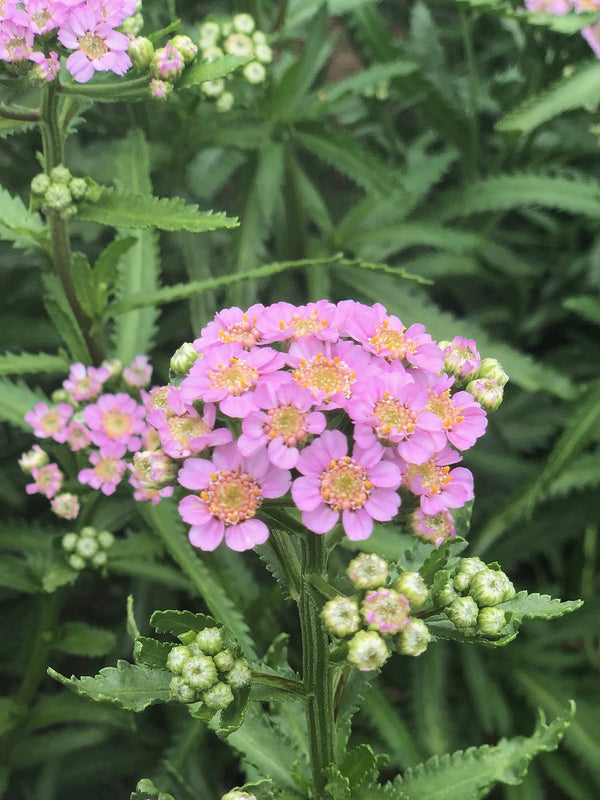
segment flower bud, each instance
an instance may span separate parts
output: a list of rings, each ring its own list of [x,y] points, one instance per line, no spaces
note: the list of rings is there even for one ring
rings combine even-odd
[[[166,664],[167,669],[176,674],[182,674],[184,667],[192,656],[191,650],[186,645],[176,645],[171,648],[167,657]]]
[[[233,693],[230,686],[225,683],[218,681],[209,689],[202,693],[202,700],[208,708],[217,710],[226,708],[234,699]]]
[[[199,49],[189,36],[183,35],[175,35],[169,42],[170,45],[178,50],[182,56],[186,64],[193,60]]]
[[[19,465],[24,473],[31,474],[32,467],[40,469],[50,463],[49,455],[38,445],[36,443],[30,450],[22,454],[22,455],[18,460]]]
[[[264,82],[266,77],[266,71],[264,66],[258,61],[252,61],[245,66],[242,73],[249,84],[256,85]]]
[[[187,376],[194,362],[199,358],[199,354],[195,349],[191,342],[185,342],[177,349],[171,358],[169,370],[177,376]]]
[[[468,589],[475,574],[487,569],[487,564],[477,557],[460,559],[458,571],[454,579],[453,586],[459,592],[464,592]]]
[[[322,613],[322,617],[326,626],[332,634],[340,638],[354,633],[358,630],[360,621],[358,606],[354,601],[345,597],[341,596],[332,599],[327,602],[323,608]]]
[[[197,635],[195,641],[200,650],[209,655],[213,655],[223,649],[223,642],[221,632],[217,627],[210,627],[202,629]]]
[[[444,360],[445,370],[451,374],[462,378],[472,374],[478,369],[481,363],[481,359],[474,340],[466,339],[457,335],[451,342],[439,342],[438,345],[444,352]]]
[[[120,25],[119,30],[126,35],[135,37],[143,27],[144,23],[143,16],[141,13],[137,12],[132,15],[124,19]]]
[[[130,40],[128,50],[128,54],[134,67],[139,71],[143,71],[147,70],[152,62],[154,51],[153,43],[146,37],[139,36]]]
[[[423,620],[418,619],[411,619],[407,625],[401,630],[396,639],[397,650],[402,654],[413,656],[420,656],[426,649],[431,639],[431,635],[427,626]]]
[[[79,570],[83,570],[86,566],[86,561],[80,556],[76,554],[71,554],[68,559],[68,562],[73,569]]]
[[[466,596],[455,599],[445,610],[445,613],[457,628],[468,628],[474,626],[477,621],[479,610],[477,605],[471,596]]]
[[[107,359],[102,362],[101,367],[106,369],[110,372],[110,376],[107,380],[121,376],[123,368],[122,362],[116,358]]]
[[[214,655],[213,660],[219,672],[227,672],[231,670],[234,665],[235,661],[234,657],[230,650],[224,649]]]
[[[392,634],[398,632],[408,621],[409,602],[407,598],[391,589],[381,588],[368,593],[365,597],[362,606],[362,614],[370,629],[378,631],[384,634]]]
[[[91,562],[94,567],[100,567],[105,565],[108,559],[106,554],[104,551],[100,551],[92,555]]]
[[[65,550],[69,551],[73,551],[75,548],[79,539],[76,533],[66,533],[62,538],[62,546]]]
[[[72,175],[70,171],[66,166],[59,164],[53,168],[50,172],[51,183],[61,183],[65,185],[69,183],[72,178]]]
[[[74,200],[80,200],[84,199],[87,191],[88,187],[87,183],[84,178],[73,178],[68,185],[72,196]]]
[[[393,586],[394,590],[398,592],[408,599],[411,610],[416,610],[422,606],[426,601],[429,595],[429,590],[424,580],[418,572],[404,572],[394,581]]]
[[[385,584],[389,575],[389,567],[386,560],[374,553],[361,553],[349,563],[347,574],[350,580],[356,588],[363,589],[377,588]]]
[[[215,106],[217,111],[223,113],[230,111],[234,104],[234,95],[230,92],[224,92],[217,98]]]
[[[78,541],[75,550],[83,559],[90,559],[98,552],[98,544],[94,538],[81,536]]]
[[[218,78],[210,81],[206,81],[201,84],[201,89],[207,96],[212,97],[218,97],[223,91],[225,86],[225,82],[222,78]]]
[[[242,791],[237,790],[233,790],[226,793],[220,800],[257,800],[256,795],[252,794]]]
[[[477,379],[490,379],[503,386],[508,382],[509,378],[499,362],[495,359],[491,358],[486,358],[482,360],[481,365],[477,373]]]
[[[152,78],[150,82],[149,89],[150,94],[154,99],[161,100],[166,100],[173,91],[173,85],[167,81]]]
[[[199,44],[202,49],[215,44],[221,33],[221,29],[218,23],[211,21],[206,21],[200,28]]]
[[[480,608],[486,606],[494,606],[503,602],[507,588],[506,583],[506,578],[502,572],[488,569],[479,572],[472,578],[469,589],[469,594]]]
[[[252,673],[247,661],[244,659],[237,659],[234,663],[227,675],[227,683],[234,689],[240,689],[248,685],[251,681]]]
[[[37,173],[32,180],[30,185],[31,191],[34,195],[44,195],[50,186],[51,182],[49,176],[44,173]]]
[[[226,53],[237,56],[252,56],[254,53],[254,46],[252,40],[247,35],[239,33],[233,33],[228,36],[223,45],[223,47]]]
[[[179,50],[170,44],[166,44],[165,46],[156,50],[152,60],[152,68],[156,78],[169,81],[175,79],[182,73],[184,66],[184,59]]]
[[[351,663],[355,664],[360,671],[370,671],[378,669],[384,664],[389,655],[385,640],[375,631],[358,631],[348,643],[348,659]]]
[[[115,540],[113,534],[108,531],[103,531],[98,534],[97,539],[98,543],[103,550],[107,550],[113,545]]]
[[[477,627],[480,632],[489,636],[496,636],[506,624],[506,616],[503,610],[497,607],[483,607],[479,612],[477,620]]]
[[[186,682],[182,676],[174,675],[170,682],[170,691],[172,699],[182,703],[192,703],[196,698],[196,691],[190,686]]]
[[[163,452],[164,451],[139,451],[135,453],[133,461],[135,471],[143,483],[149,488],[160,489],[171,484],[176,480],[178,469],[176,462]]]
[[[182,676],[186,683],[194,689],[201,691],[209,688],[218,680],[217,671],[213,660],[209,656],[197,655],[188,659],[182,668]]]
[[[412,534],[424,541],[429,542],[438,547],[448,538],[453,538],[455,535],[455,527],[453,519],[449,511],[444,510],[434,515],[426,515],[420,509],[418,509],[412,514],[411,521]]]
[[[92,526],[86,526],[81,529],[80,534],[82,537],[95,539],[97,535],[96,529]]]
[[[53,391],[51,395],[51,399],[54,404],[63,403],[73,404],[72,398],[70,394],[65,388],[60,388]]]
[[[503,386],[491,379],[477,379],[467,383],[466,390],[471,393],[476,401],[479,402],[483,409],[489,412],[495,412],[501,404],[503,399]]]
[[[52,183],[44,195],[44,208],[48,210],[58,212],[68,210],[72,204],[72,197],[69,189],[67,185],[63,183]]]
[[[245,13],[241,13],[234,15],[232,22],[234,30],[243,34],[250,34],[254,31],[255,25],[254,18],[249,14]]]
[[[272,62],[273,57],[273,52],[270,46],[266,44],[255,44],[255,55],[259,62],[263,64],[267,64]]]
[[[58,516],[64,519],[75,519],[79,513],[80,507],[78,499],[74,494],[68,493],[61,493],[56,495],[51,501],[51,507],[53,512]]]
[[[452,579],[448,579],[446,582],[439,586],[434,586],[432,593],[433,599],[436,606],[443,608],[447,607],[459,597],[457,592],[454,587]]]

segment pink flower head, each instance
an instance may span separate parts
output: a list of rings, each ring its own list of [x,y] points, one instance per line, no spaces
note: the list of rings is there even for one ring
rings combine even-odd
[[[153,63],[155,74],[159,79],[167,80],[175,78],[183,72],[184,64],[184,60],[182,54],[174,47],[168,43],[165,46],[155,51]]]
[[[83,411],[84,420],[90,430],[90,438],[93,443],[101,447],[110,442],[117,442],[122,444],[131,451],[137,450],[141,444],[140,436],[146,429],[144,408],[128,395],[124,393],[102,395],[95,404],[88,405]]]
[[[29,60],[35,63],[36,67],[32,68],[32,73],[40,82],[45,83],[54,80],[60,71],[60,63],[58,55],[55,51],[51,51],[48,57],[39,51],[35,51],[29,56]]]
[[[305,444],[311,434],[321,434],[326,426],[326,417],[320,412],[312,411],[313,399],[311,392],[296,385],[292,380],[276,385],[267,378],[256,390],[255,400],[262,410],[252,411],[242,421],[242,434],[237,441],[242,454],[249,456],[254,454],[266,446],[269,459],[274,465],[284,469],[290,469],[296,466],[300,453],[299,448]]]
[[[401,458],[410,463],[421,464],[443,448],[446,442],[441,421],[425,407],[428,401],[427,392],[415,383],[411,375],[403,371],[373,373],[356,384],[354,399],[348,404],[348,413],[355,422],[354,437],[359,446],[363,448],[377,447],[378,442],[394,446]]]
[[[263,450],[250,457],[243,457],[236,444],[232,443],[215,448],[212,461],[198,458],[186,459],[177,479],[181,485],[198,493],[185,496],[178,505],[183,520],[190,524],[189,539],[193,545],[207,551],[214,550],[225,537],[226,546],[237,551],[243,551],[265,542],[270,532],[264,522],[254,517],[264,498],[275,498],[283,496],[288,490],[290,483],[290,473],[272,465]]]
[[[427,515],[419,507],[412,515],[412,531],[415,536],[438,547],[448,538],[454,538],[456,534],[454,521],[449,511],[445,509],[433,515]]]
[[[468,391],[461,391],[451,395],[450,390],[454,382],[454,378],[444,374],[436,377],[432,376],[424,376],[422,373],[415,378],[421,385],[426,384],[428,393],[427,410],[434,413],[442,423],[448,442],[460,450],[465,450],[473,446],[478,438],[484,434],[487,426],[487,417],[485,412]]]
[[[19,465],[24,473],[31,474],[32,467],[43,467],[49,463],[49,458],[47,453],[38,445],[34,444],[30,450],[22,454],[22,455],[18,460]]]
[[[86,3],[93,8],[98,19],[109,24],[113,27],[117,27],[128,17],[132,16],[136,11],[137,0],[86,0]]]
[[[4,19],[0,27],[0,59],[9,62],[18,62],[28,59],[33,50],[34,36],[34,32],[29,28],[10,19]]]
[[[410,605],[407,598],[392,589],[384,588],[379,588],[367,594],[364,599],[362,607],[362,614],[370,629],[379,631],[384,634],[395,634],[409,622],[408,614]]]
[[[55,406],[50,407],[44,403],[37,403],[33,410],[25,414],[25,420],[33,429],[35,435],[39,438],[51,438],[57,442],[62,443],[66,441],[68,437],[68,423],[73,413],[73,408],[69,405],[65,403],[59,403]]]
[[[134,499],[139,502],[150,501],[152,505],[157,505],[161,499],[172,496],[174,492],[174,486],[167,486],[160,488],[151,487],[143,481],[137,473],[134,472],[130,475],[129,482],[134,489]]]
[[[88,428],[80,422],[73,421],[68,425],[67,432],[67,437],[66,441],[72,451],[76,452],[88,446],[91,442]]]
[[[137,388],[145,387],[150,382],[153,369],[151,364],[149,364],[147,356],[143,355],[137,355],[129,366],[123,369],[123,378],[128,385]]]
[[[246,352],[239,343],[214,346],[207,349],[203,358],[197,359],[192,366],[187,377],[181,382],[181,396],[183,401],[191,403],[198,399],[207,402],[218,402],[222,412],[230,417],[243,418],[251,411],[257,408],[254,399],[254,391],[261,376],[274,372],[285,365],[285,357],[272,348],[264,347],[255,347]]]
[[[54,496],[51,502],[52,511],[58,516],[65,519],[74,519],[79,515],[80,505],[77,497],[70,493],[62,493]]]
[[[95,489],[100,489],[102,493],[108,496],[113,494],[127,468],[127,464],[123,459],[127,449],[123,443],[116,441],[110,441],[102,446],[101,452],[91,452],[89,460],[93,467],[81,470],[77,476],[80,483],[89,485]]]
[[[353,393],[353,388],[359,374],[363,373],[371,365],[371,355],[350,341],[340,341],[335,343],[323,342],[311,336],[294,342],[290,348],[288,359],[293,368],[292,375],[296,383],[310,390],[318,410],[345,408]]]
[[[8,20],[12,20],[17,13],[21,13],[18,8],[17,5],[18,0],[0,0],[0,21]]]
[[[110,23],[104,21],[101,13],[92,9],[91,5],[87,4],[72,8],[59,31],[58,38],[66,48],[74,51],[67,60],[66,65],[67,69],[77,82],[88,82],[93,76],[95,71],[112,71],[121,76],[131,67],[131,61],[127,53],[129,40],[127,36],[113,29]]]
[[[345,325],[348,334],[371,352],[391,362],[397,361],[404,362],[427,371],[438,372],[443,368],[442,352],[421,324],[414,324],[407,329],[397,316],[389,315],[381,304],[377,303],[370,307],[360,305],[354,313],[349,313]]]
[[[51,2],[48,0],[27,0],[27,3],[23,3],[22,16],[22,24],[29,28],[35,35],[41,35],[53,30],[61,25],[65,17],[66,9],[61,2]]]
[[[390,461],[382,461],[380,451],[355,449],[352,457],[347,456],[348,444],[346,437],[338,430],[326,430],[320,437],[301,452],[296,469],[303,474],[292,483],[292,496],[296,505],[302,512],[302,522],[308,529],[320,534],[329,532],[341,518],[346,535],[352,540],[361,540],[369,537],[373,528],[373,520],[388,521],[394,517],[400,505],[400,498],[397,491],[401,481],[400,467]]]
[[[85,367],[81,362],[71,365],[68,378],[64,381],[62,385],[71,395],[74,401],[81,402],[94,399],[101,393],[104,384],[111,376],[110,370],[105,367]]]
[[[464,338],[459,336],[455,336],[451,343],[447,344],[444,349],[444,364],[446,369],[451,373],[459,377],[465,377],[475,372],[481,366],[481,359],[474,340]]]
[[[289,340],[297,341],[309,336],[325,341],[335,342],[339,339],[340,327],[345,315],[337,309],[335,305],[326,300],[319,301],[302,306],[295,306],[286,302],[279,302],[267,307],[257,323],[265,342],[269,342]]]
[[[200,453],[209,447],[225,444],[232,441],[233,436],[227,428],[214,429],[216,418],[216,405],[211,403],[205,404],[201,416],[191,403],[185,403],[179,390],[172,386],[169,395],[167,413],[160,409],[156,409],[147,416],[148,423],[156,427],[160,443],[166,454],[173,458],[186,458]]]
[[[216,314],[214,320],[208,323],[202,331],[200,338],[196,339],[193,344],[198,353],[202,353],[206,347],[217,344],[230,343],[239,343],[244,349],[249,350],[263,340],[256,324],[264,311],[264,306],[260,304],[254,304],[244,313],[238,306],[224,309]]]
[[[55,462],[41,467],[32,467],[31,472],[34,482],[26,485],[26,494],[41,493],[50,499],[60,490],[63,480],[63,475]]]
[[[408,465],[403,482],[413,494],[419,496],[421,509],[425,515],[434,515],[449,508],[459,508],[474,497],[473,490],[473,476],[468,469],[460,467],[451,470],[449,465],[461,460],[461,456],[447,447],[443,451],[421,465]]]

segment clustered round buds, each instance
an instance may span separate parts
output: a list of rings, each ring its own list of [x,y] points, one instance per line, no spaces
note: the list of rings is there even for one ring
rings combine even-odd
[[[78,533],[66,533],[62,539],[62,546],[67,556],[67,561],[72,568],[80,571],[89,566],[97,568],[103,567],[107,562],[108,558],[107,553],[114,543],[114,535],[108,531],[98,532],[93,526],[86,526]]]
[[[249,685],[251,678],[251,670],[246,659],[237,657],[232,649],[227,646],[221,630],[217,627],[207,627],[196,633],[191,631],[180,635],[181,644],[172,646],[167,657],[166,666],[173,675],[170,685],[172,699],[183,703],[202,702],[206,707],[215,711],[226,708],[233,702],[235,692]]]
[[[439,346],[444,350],[444,367],[447,373],[453,376],[459,384],[464,386],[485,411],[492,412],[498,409],[502,402],[504,387],[509,379],[499,362],[492,358],[481,359],[474,341],[458,336],[451,342],[439,342]]]
[[[347,597],[339,596],[328,601],[323,608],[322,614],[325,624],[332,634],[341,639],[358,631],[360,623],[359,609],[355,601]]]
[[[77,203],[85,200],[92,202],[98,199],[100,188],[90,179],[74,178],[68,168],[63,165],[56,165],[49,174],[43,173],[36,174],[30,184],[34,207],[40,208],[45,213],[56,213],[62,218],[69,218],[77,212]]]
[[[389,654],[385,640],[375,631],[358,631],[348,643],[348,660],[356,666],[361,671],[372,671],[381,668],[388,658]]]
[[[361,553],[349,563],[347,574],[350,580],[357,589],[370,589],[382,586],[387,582],[389,575],[389,566],[386,560],[374,553]]]

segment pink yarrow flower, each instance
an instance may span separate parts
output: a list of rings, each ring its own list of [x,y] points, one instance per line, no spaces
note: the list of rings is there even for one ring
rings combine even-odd
[[[473,446],[478,438],[484,434],[487,426],[487,415],[480,405],[468,391],[460,391],[452,395],[451,388],[454,383],[454,377],[443,374],[439,376],[426,376],[422,374],[414,377],[420,384],[426,386],[428,395],[427,410],[436,415],[442,423],[445,434],[449,443],[460,450],[465,450]]]
[[[481,365],[481,359],[474,340],[463,338],[465,337],[455,336],[451,343],[446,343],[443,351],[445,368],[451,373],[459,377],[465,377],[475,372]]]
[[[207,347],[217,344],[230,343],[228,344],[239,343],[244,349],[249,350],[262,341],[261,333],[257,327],[258,322],[265,309],[262,304],[253,304],[245,312],[236,306],[222,310],[216,314],[214,319],[203,328],[200,337],[193,342],[194,347],[200,354]]]
[[[322,433],[327,425],[326,417],[320,412],[313,411],[313,398],[311,392],[296,385],[292,380],[276,385],[267,378],[258,387],[255,393],[255,400],[262,410],[250,412],[242,422],[242,434],[238,440],[239,449],[246,457],[254,454],[266,446],[269,459],[274,465],[284,469],[290,469],[296,466],[300,453],[299,447],[303,446],[311,435]]]
[[[180,390],[175,387],[169,387],[167,405],[165,409],[155,408],[147,414],[147,422],[156,428],[160,444],[170,458],[186,458],[200,453],[209,447],[226,444],[234,438],[227,428],[214,429],[216,418],[216,404],[208,403],[203,406],[202,415],[189,403],[184,402]]]
[[[89,405],[83,409],[84,420],[90,431],[90,438],[93,443],[101,447],[111,442],[117,442],[122,444],[128,449],[132,451],[139,449],[142,441],[140,437],[146,429],[145,416],[145,409],[127,394],[123,393],[106,394],[99,397],[97,403]]]
[[[286,302],[278,302],[266,308],[258,320],[257,325],[265,342],[284,341],[288,340],[297,341],[306,337],[311,336],[324,341],[336,342],[340,334],[340,327],[346,315],[334,305],[326,300],[322,300],[301,306],[296,306]]]
[[[448,538],[454,538],[456,534],[454,521],[449,511],[444,510],[432,515],[427,515],[419,508],[414,511],[412,515],[412,531],[417,537],[438,547]]]
[[[402,481],[410,490],[414,494],[420,498],[420,507],[425,515],[434,515],[450,508],[459,508],[474,497],[472,473],[467,468],[458,467],[451,470],[449,466],[461,460],[461,456],[448,447],[422,465],[408,465]]]
[[[179,504],[179,511],[184,521],[190,524],[189,539],[194,546],[207,551],[214,550],[224,538],[227,546],[235,551],[243,551],[265,542],[270,534],[266,524],[254,516],[264,499],[281,497],[288,491],[290,483],[290,473],[271,464],[263,450],[253,456],[244,458],[234,442],[215,448],[212,461],[198,458],[187,459],[177,478],[181,485],[198,493],[185,496]]]
[[[108,496],[114,493],[127,468],[127,464],[123,459],[127,449],[123,443],[116,441],[110,441],[102,447],[101,452],[92,452],[88,458],[93,467],[81,470],[78,475],[79,482],[100,490],[104,494]]]
[[[58,516],[65,519],[74,519],[79,515],[80,505],[77,497],[70,493],[61,493],[54,496],[51,501],[51,507],[53,512]]]
[[[50,499],[60,490],[63,480],[63,475],[56,463],[51,463],[41,467],[32,467],[31,472],[34,482],[26,485],[25,489],[27,494],[39,493],[43,494]]]
[[[142,388],[148,385],[151,379],[153,368],[149,362],[147,356],[143,355],[137,355],[129,366],[123,369],[123,378],[128,385],[135,388]]]
[[[301,452],[297,467],[302,476],[292,483],[292,496],[296,505],[302,512],[302,522],[308,529],[320,534],[329,532],[341,518],[346,535],[352,540],[367,539],[372,534],[373,520],[389,522],[395,515],[400,505],[400,498],[397,491],[401,481],[400,467],[390,461],[381,461],[381,452],[374,449],[368,450],[355,449],[352,457],[347,456],[348,444],[346,437],[338,430],[328,430]]]
[[[122,76],[131,66],[131,61],[127,53],[129,42],[128,36],[113,29],[110,23],[104,21],[104,17],[93,10],[91,6],[86,4],[71,9],[58,34],[59,40],[67,49],[76,51],[67,58],[66,67],[77,82],[88,82],[93,76],[95,71],[112,71]]]
[[[60,63],[58,55],[55,51],[51,51],[48,57],[39,51],[35,51],[29,56],[29,60],[35,63],[36,67],[32,68],[32,75],[43,83],[53,81],[60,72]]]
[[[55,406],[51,407],[44,403],[37,403],[32,411],[26,413],[24,419],[31,426],[36,437],[41,438],[51,438],[55,441],[62,443],[66,441],[68,437],[68,423],[73,413],[73,408],[69,405],[65,403],[59,403]]]
[[[9,62],[18,62],[28,59],[33,51],[34,37],[34,33],[30,28],[11,19],[4,19],[0,28],[0,59]]]
[[[96,398],[100,393],[104,384],[111,376],[110,370],[105,367],[87,367],[81,363],[74,363],[70,368],[68,377],[63,383],[63,388],[67,390],[75,401],[80,402],[91,400]]]

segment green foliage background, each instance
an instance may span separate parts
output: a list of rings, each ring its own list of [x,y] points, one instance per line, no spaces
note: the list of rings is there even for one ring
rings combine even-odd
[[[131,194],[185,199],[147,203],[157,227],[128,229],[116,272],[103,274],[114,289],[108,330],[116,356],[126,361],[141,351],[152,355],[156,382],[166,382],[170,355],[225,305],[352,298],[383,304],[406,323],[423,322],[434,338],[474,337],[483,355],[498,358],[511,378],[503,405],[466,461],[475,474],[476,498],[470,529],[470,554],[498,560],[520,588],[567,599],[584,597],[584,609],[562,621],[526,627],[517,641],[499,651],[439,642],[415,662],[391,660],[379,684],[356,686],[366,698],[351,743],[391,754],[384,771],[391,777],[430,757],[531,732],[538,706],[554,718],[574,697],[578,710],[560,750],[533,760],[523,783],[494,789],[489,796],[514,800],[590,800],[600,794],[598,514],[600,475],[600,178],[599,135],[600,66],[577,31],[578,19],[555,20],[529,16],[510,4],[473,0],[400,3],[359,0],[256,2],[218,5],[177,0],[183,30],[194,30],[208,12],[251,11],[262,30],[275,31],[273,81],[246,104],[220,115],[194,91],[177,93],[171,102],[98,103],[73,120],[66,161],[71,170]],[[27,497],[16,459],[33,441],[22,414],[58,386],[72,361],[86,358],[86,345],[76,333],[48,268],[44,226],[25,213],[40,140],[35,127],[0,120],[0,267],[2,316],[0,374],[1,453],[0,669],[5,687],[20,686],[33,641],[61,610],[61,633],[45,645],[50,664],[63,673],[89,674],[132,653],[125,627],[125,597],[135,594],[137,624],[143,629],[154,608],[187,607],[197,591],[246,648],[263,655],[281,628],[295,632],[294,616],[257,555],[177,553],[172,509],[145,509],[145,523],[118,499],[97,523],[127,532],[117,543],[108,580],[87,573],[66,595],[62,588],[74,580],[53,557],[48,541],[63,530],[42,501]],[[126,797],[142,774],[179,798],[217,796],[243,777],[227,746],[175,707],[152,708],[134,720],[119,708],[90,704],[39,675],[18,699],[32,708],[5,762],[6,798],[73,798],[93,786],[96,798]],[[230,740],[253,780],[271,759],[300,766],[305,756],[301,737],[293,738],[298,709],[290,702],[276,712],[289,737],[284,739],[256,714]],[[75,244],[97,268],[123,212],[108,197],[103,208],[90,207],[71,225]],[[145,0],[146,29],[160,29],[174,19],[172,4]],[[240,218],[239,228],[212,230],[211,218],[197,215],[194,205]],[[291,667],[298,667],[297,635],[267,651],[274,666],[288,650]],[[406,542],[372,538],[364,545],[398,559]],[[14,707],[6,692],[0,700],[0,734],[10,727]],[[389,88],[385,100],[364,94],[385,80]],[[188,558],[186,572],[173,563]]]

